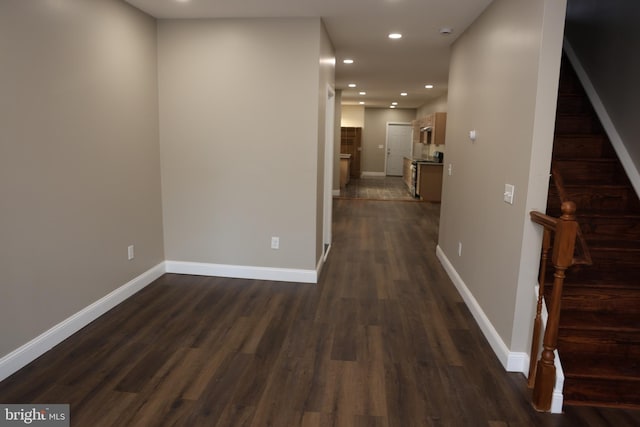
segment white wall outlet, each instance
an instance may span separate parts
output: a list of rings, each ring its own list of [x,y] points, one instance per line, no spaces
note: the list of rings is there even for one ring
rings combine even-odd
[[[470,131],[469,132],[469,137],[472,142],[475,142],[477,138],[477,133],[475,129]]]
[[[458,256],[461,257],[462,253],[462,243],[460,242],[458,242]]]
[[[509,204],[513,204],[515,188],[514,185],[509,184],[505,184],[504,195],[504,202],[505,202]]]
[[[448,175],[451,176],[452,174],[452,166],[451,162],[448,166]]]
[[[279,237],[275,236],[274,236],[272,237],[271,238],[271,248],[274,249],[279,249]]]
[[[128,260],[130,260],[134,259],[135,254],[134,253],[134,245],[129,245],[127,249],[128,255]]]
[[[383,149],[385,147],[381,144],[379,145],[378,146],[379,149]]]

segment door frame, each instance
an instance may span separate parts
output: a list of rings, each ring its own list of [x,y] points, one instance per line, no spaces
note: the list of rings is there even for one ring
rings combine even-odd
[[[324,192],[323,215],[323,243],[322,247],[323,253],[323,259],[326,260],[332,243],[332,212],[333,190],[334,145],[335,107],[335,90],[329,85],[327,85],[325,113],[325,136],[324,159]]]
[[[386,134],[385,136],[384,165],[384,176],[387,176],[388,153],[389,145],[389,129],[390,125],[398,125],[407,126],[412,129],[412,122],[386,122],[385,130]],[[413,139],[411,139],[410,143],[411,153],[413,150]]]

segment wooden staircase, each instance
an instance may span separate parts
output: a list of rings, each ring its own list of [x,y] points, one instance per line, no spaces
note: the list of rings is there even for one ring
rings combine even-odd
[[[640,202],[623,169],[570,63],[563,57],[561,72],[552,163],[555,178],[551,180],[547,205],[547,215],[559,217],[561,200],[566,199],[575,201],[577,220],[590,252],[593,265],[576,265],[567,271],[562,299],[558,338],[558,351],[565,377],[564,390],[564,404],[640,408]],[[549,284],[544,298],[551,297]]]

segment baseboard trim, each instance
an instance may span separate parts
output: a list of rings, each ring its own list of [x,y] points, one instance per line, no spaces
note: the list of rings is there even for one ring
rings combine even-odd
[[[473,316],[497,357],[507,372],[521,372],[525,373],[524,369],[526,356],[525,358],[522,353],[514,352],[510,352],[508,348],[490,321],[473,295],[455,269],[439,245],[436,247],[436,254],[441,263],[471,312]]]
[[[319,275],[319,271],[298,269],[275,268],[267,267],[245,266],[218,264],[177,261],[165,261],[167,273],[187,274],[207,276],[227,277],[234,278],[305,283],[316,283]]]
[[[6,378],[21,369],[46,352],[108,311],[144,288],[150,284],[165,273],[165,263],[163,262],[150,269],[98,300],[59,323],[30,341],[0,359],[0,382]]]

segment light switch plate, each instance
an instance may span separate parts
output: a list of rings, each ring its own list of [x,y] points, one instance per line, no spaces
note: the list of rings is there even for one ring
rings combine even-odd
[[[515,188],[514,185],[509,184],[505,184],[504,195],[504,202],[505,202],[509,204],[513,204]]]

